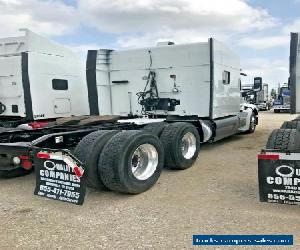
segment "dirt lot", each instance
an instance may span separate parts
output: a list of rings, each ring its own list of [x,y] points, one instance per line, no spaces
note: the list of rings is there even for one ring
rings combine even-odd
[[[260,203],[258,199],[257,166],[256,154],[265,144],[269,133],[275,128],[279,128],[283,121],[293,118],[288,114],[276,114],[269,112],[260,112],[260,123],[255,133],[251,135],[238,135],[217,143],[203,146],[198,160],[192,168],[185,171],[175,171],[165,170],[156,185],[148,192],[134,196],[105,192],[88,191],[84,206],[78,206],[33,196],[35,181],[34,175],[8,180],[0,180],[1,189],[0,198],[0,249],[150,249],[192,249],[192,234],[294,234],[295,249],[300,249],[300,206],[295,206]],[[227,249],[234,249],[231,247],[223,247]]]

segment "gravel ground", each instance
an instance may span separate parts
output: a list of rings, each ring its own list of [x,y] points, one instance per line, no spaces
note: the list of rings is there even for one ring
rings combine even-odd
[[[264,146],[271,131],[275,128],[279,128],[284,120],[290,120],[293,116],[286,114],[275,114],[271,112],[261,112],[259,117],[260,123],[255,133],[250,135],[238,135],[213,144],[203,145],[199,158],[193,167],[185,171],[175,171],[165,170],[156,185],[148,192],[138,195],[124,195],[111,192],[88,190],[84,206],[78,206],[42,198],[33,195],[35,180],[34,175],[8,180],[0,180],[1,191],[0,196],[0,249],[154,249],[192,249],[192,234],[293,234],[295,243],[294,249],[300,249],[300,218],[298,206],[259,203],[258,196],[257,165],[256,153]],[[210,247],[198,247],[204,249],[222,249]],[[249,248],[237,247],[237,249],[254,249],[254,247]],[[234,247],[223,247],[228,250]],[[288,249],[282,247],[278,249]]]

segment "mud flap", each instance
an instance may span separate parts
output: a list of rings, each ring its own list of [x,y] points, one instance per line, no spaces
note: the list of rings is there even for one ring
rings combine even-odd
[[[65,151],[59,151],[44,149],[37,149],[35,152],[35,156],[34,161],[36,177],[36,185],[34,193],[36,195],[52,199],[79,205],[83,205],[86,189],[86,181],[84,168],[82,164],[73,156],[69,152]]]
[[[286,204],[296,205],[300,205],[300,153],[296,153],[268,152],[262,151],[258,156],[258,170],[259,192],[261,202],[277,203]]]

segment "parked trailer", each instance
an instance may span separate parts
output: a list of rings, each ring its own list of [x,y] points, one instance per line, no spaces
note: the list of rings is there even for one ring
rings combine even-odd
[[[133,193],[141,193],[152,187],[159,177],[163,167],[182,170],[191,167],[197,158],[200,148],[200,143],[216,141],[231,135],[244,132],[253,133],[257,123],[257,110],[253,107],[240,106],[240,67],[238,57],[224,45],[212,39],[205,43],[186,45],[158,46],[152,48],[118,51],[105,50],[89,51],[87,59],[87,70],[88,98],[91,111],[100,116],[85,116],[58,119],[54,125],[29,131],[14,129],[0,133],[1,173],[7,176],[18,175],[28,173],[34,167],[36,168],[37,182],[36,194],[79,204],[83,202],[82,193],[68,190],[62,191],[61,181],[70,180],[85,183],[90,187],[100,189],[104,187],[118,192]]]
[[[49,120],[61,117],[77,116],[90,114],[88,101],[87,86],[85,82],[85,71],[79,57],[70,50],[64,47],[38,35],[26,29],[22,31],[26,34],[16,37],[0,38],[0,86],[1,90],[0,99],[0,127],[15,127],[23,123],[44,120]]]
[[[282,125],[280,129],[276,129],[270,134],[265,150],[264,148],[258,156],[259,191],[260,189],[260,200],[266,202],[288,204],[300,204],[300,122],[299,117],[291,121],[285,121]],[[300,100],[299,96],[300,76],[300,57],[299,53],[300,43],[300,33],[291,33],[290,50],[290,74],[289,87],[291,95],[291,113],[295,114],[300,112]]]

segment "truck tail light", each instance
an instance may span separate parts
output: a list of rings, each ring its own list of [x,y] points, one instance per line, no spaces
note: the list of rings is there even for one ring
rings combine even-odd
[[[29,170],[31,169],[33,165],[31,161],[27,160],[23,160],[21,163],[21,165],[24,169]]]
[[[30,160],[29,156],[24,155],[21,155],[17,157],[20,159],[20,164],[24,169],[29,170],[31,169],[33,165],[31,161]]]

